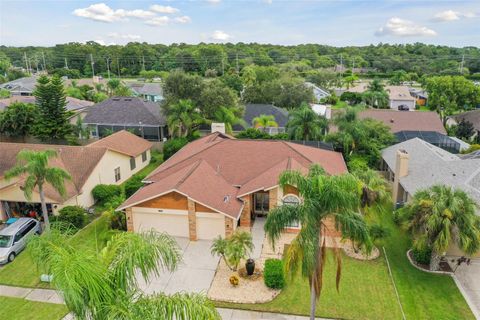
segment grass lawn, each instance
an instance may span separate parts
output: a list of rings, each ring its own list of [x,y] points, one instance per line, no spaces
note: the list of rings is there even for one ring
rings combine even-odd
[[[39,277],[40,275],[28,252],[28,247],[16,258],[14,262],[8,264],[0,268],[0,284],[25,287],[49,287],[49,283],[41,283]],[[103,248],[108,240],[110,235],[108,225],[108,218],[105,216],[101,216],[93,221],[83,229],[73,236],[71,240],[74,246],[81,250],[84,249],[90,249],[94,250]]]
[[[429,107],[425,106],[421,106],[416,110],[419,111],[426,112],[431,111]]]
[[[334,105],[332,105],[332,109],[339,109],[346,108],[348,105],[348,103],[344,101],[340,101],[340,100]]]
[[[317,316],[347,319],[402,319],[400,308],[395,296],[393,285],[389,276],[384,254],[376,261],[364,262],[344,257],[340,293],[335,290],[335,271],[333,262],[330,258],[324,274],[324,288],[317,306]],[[406,252],[410,245],[408,236],[394,224],[391,218],[390,210],[382,214],[376,215],[370,218],[379,222],[391,229],[391,237],[385,242],[385,246],[395,280],[407,319],[475,319],[451,277],[443,275],[435,275],[423,272],[410,265],[406,257]],[[306,280],[298,276],[288,282],[281,294],[271,302],[263,304],[248,304],[214,303],[220,307],[225,307],[295,314],[309,315],[309,288]]]
[[[0,297],[0,305],[2,306],[0,309],[0,319],[19,320],[29,319],[30,320],[42,320],[61,319],[68,313],[68,309],[63,305],[36,302],[18,298]]]

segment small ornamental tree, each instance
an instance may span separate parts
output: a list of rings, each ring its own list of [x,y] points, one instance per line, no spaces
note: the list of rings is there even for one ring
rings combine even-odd
[[[241,260],[246,258],[252,251],[254,247],[251,234],[247,232],[238,230],[227,239],[220,236],[215,239],[211,247],[211,251],[212,255],[217,255],[222,257],[226,264],[232,271],[236,271]]]

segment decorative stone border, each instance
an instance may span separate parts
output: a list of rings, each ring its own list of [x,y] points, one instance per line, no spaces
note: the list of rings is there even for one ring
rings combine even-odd
[[[437,274],[441,274],[453,276],[454,274],[453,272],[443,271],[435,271],[429,270],[422,268],[415,263],[411,258],[410,255],[410,251],[411,253],[412,249],[409,249],[406,253],[408,259],[412,266],[413,266],[419,270],[429,273]]]
[[[377,259],[380,255],[380,250],[376,247],[373,248],[371,254],[368,256],[361,252],[357,253],[353,250],[351,244],[347,243],[342,244],[342,248],[344,252],[347,256],[357,260],[365,261],[369,261]]]

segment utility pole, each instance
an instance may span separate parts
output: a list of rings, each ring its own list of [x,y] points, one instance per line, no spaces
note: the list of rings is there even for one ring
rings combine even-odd
[[[239,72],[239,66],[238,55],[238,51],[236,54],[236,69],[237,75]]]
[[[90,54],[91,62],[92,74],[92,78],[95,77],[94,69],[94,65],[93,54]]]
[[[340,58],[340,68],[341,76],[343,76],[343,56],[341,53]]]
[[[43,66],[44,71],[46,71],[46,65],[44,52],[42,51]]]
[[[109,57],[106,58],[107,66],[108,77],[110,80],[110,76],[109,61]]]
[[[117,64],[118,76],[120,79],[120,72],[119,59],[117,55]]]
[[[464,66],[465,55],[463,53],[462,58],[462,59],[459,70],[460,73],[463,74],[463,70]]]
[[[353,62],[352,71],[352,75],[354,73],[355,65],[355,57],[353,57]]]
[[[65,62],[65,69],[69,70],[67,69],[70,69],[68,67],[67,58],[66,57],[64,58]]]
[[[144,55],[142,55],[142,70],[145,70],[145,62]]]
[[[222,71],[222,77],[224,74],[224,58],[223,56],[221,61]]]
[[[26,52],[24,52],[24,56],[25,64],[27,72],[28,73],[30,73],[29,70],[28,62]]]

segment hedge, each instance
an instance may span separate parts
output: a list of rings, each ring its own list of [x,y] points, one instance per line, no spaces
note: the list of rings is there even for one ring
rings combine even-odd
[[[87,213],[85,209],[81,207],[77,206],[66,206],[59,210],[59,215],[54,219],[58,222],[62,222],[70,224],[79,229],[83,228],[87,221]]]
[[[117,185],[107,185],[102,184],[95,186],[92,191],[92,195],[93,195],[95,201],[100,204],[103,204],[110,201],[113,198],[122,196],[122,187]]]
[[[282,289],[285,285],[285,279],[283,267],[283,261],[278,259],[268,259],[265,261],[264,272],[264,282],[267,287],[274,289]]]

